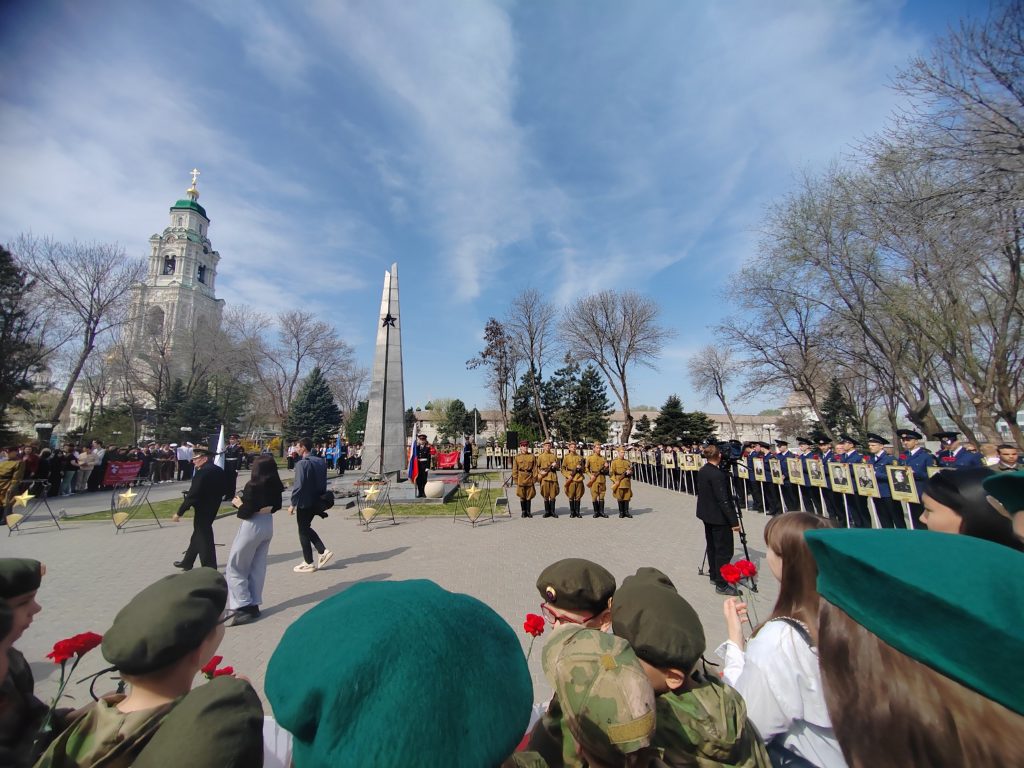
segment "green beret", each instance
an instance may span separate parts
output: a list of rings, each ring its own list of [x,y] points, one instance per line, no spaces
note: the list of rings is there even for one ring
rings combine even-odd
[[[393,582],[361,582],[321,602],[289,626],[268,663],[264,689],[278,723],[293,735],[293,756],[295,768],[359,765],[465,768],[500,765],[524,736],[531,715],[533,688],[522,647],[516,632],[488,606],[469,595],[450,593],[427,579]]]
[[[616,594],[612,609],[612,631],[630,644],[641,659],[658,668],[675,668],[687,674],[704,653],[706,646],[705,634],[699,617],[691,605],[663,580],[653,575],[659,573],[654,569],[642,569],[635,576],[627,577]]]
[[[113,624],[103,637],[102,652],[108,662],[127,674],[147,674],[167,667],[198,647],[216,626],[224,610],[227,599],[227,586],[223,575],[211,568],[200,568],[163,578],[139,592],[115,617]]]
[[[656,726],[655,695],[650,683],[633,650],[625,640],[604,632],[575,625],[563,625],[553,632],[542,653],[542,665],[546,676],[554,689],[573,736],[593,754],[611,761],[615,754],[629,754],[649,745]]]
[[[542,571],[536,583],[538,590],[544,601],[558,608],[569,610],[588,610],[600,612],[607,608],[609,599],[615,594],[616,582],[614,576],[603,567],[589,560],[578,558],[567,558],[551,564]]]
[[[999,472],[983,480],[982,484],[986,493],[997,500],[1002,506],[1005,512],[1011,515],[1024,511],[1024,470]]]
[[[248,682],[229,676],[221,676],[201,685],[189,692],[162,721],[159,728],[133,763],[131,768],[164,768],[171,765],[193,768],[245,768],[262,765],[264,752],[263,741],[264,711],[258,695]]]
[[[40,562],[34,559],[14,558],[0,558],[0,598],[11,599],[39,589],[42,577],[42,566]]]
[[[1020,608],[1024,603],[1024,584],[1018,576],[1024,563],[1024,555],[1008,547],[975,537],[917,530],[846,530],[808,531],[804,534],[818,567],[817,589],[821,596],[886,643],[949,678],[1018,713],[1024,715],[1024,668],[1019,659],[1024,637]],[[983,655],[972,652],[983,648]]]

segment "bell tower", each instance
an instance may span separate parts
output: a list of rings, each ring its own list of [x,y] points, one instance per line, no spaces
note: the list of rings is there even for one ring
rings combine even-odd
[[[220,328],[224,300],[216,298],[216,280],[220,254],[213,249],[208,234],[210,220],[205,209],[198,201],[200,194],[196,184],[201,171],[193,169],[185,197],[176,201],[169,209],[169,222],[162,232],[151,236],[147,276],[143,282],[134,287],[129,316],[124,332],[134,368],[142,375],[158,361],[162,377],[188,379],[193,352],[204,336]]]

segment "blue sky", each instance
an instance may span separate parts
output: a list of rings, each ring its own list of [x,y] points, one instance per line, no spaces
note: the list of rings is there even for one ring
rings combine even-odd
[[[563,2],[332,2],[36,2],[5,3],[0,11],[0,160],[6,187],[0,211],[0,242],[24,233],[122,243],[131,254],[148,255],[148,237],[167,225],[167,209],[188,187],[190,169],[197,166],[213,244],[221,254],[217,295],[267,311],[307,307],[334,324],[370,368],[383,274],[394,260],[400,265],[407,406],[421,406],[432,397],[460,397],[469,405],[490,406],[480,375],[463,366],[481,347],[482,328],[522,287],[536,286],[562,307],[590,291],[629,287],[649,294],[662,305],[664,326],[676,330],[655,371],[637,370],[631,401],[658,405],[675,392],[687,407],[719,408],[694,397],[684,368],[690,353],[715,339],[707,328],[730,311],[719,296],[731,273],[756,254],[763,207],[790,189],[795,173],[821,168],[883,125],[900,100],[889,84],[896,71],[963,15],[987,10],[987,3],[868,0]],[[753,412],[776,403],[764,397],[737,409]]]

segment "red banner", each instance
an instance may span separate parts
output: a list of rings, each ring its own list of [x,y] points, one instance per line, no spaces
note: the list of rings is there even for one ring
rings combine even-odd
[[[460,457],[460,452],[458,450],[446,453],[439,451],[436,456],[437,468],[440,469],[457,469]]]
[[[109,462],[106,466],[102,484],[106,486],[124,485],[135,481],[138,477],[142,467],[143,461],[129,461],[127,462]]]

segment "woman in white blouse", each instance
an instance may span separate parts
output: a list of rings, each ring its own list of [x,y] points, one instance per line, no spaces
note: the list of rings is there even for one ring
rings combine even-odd
[[[717,653],[724,661],[724,679],[741,693],[747,704],[748,716],[764,738],[775,765],[814,766],[829,768],[846,766],[840,747],[834,736],[823,693],[816,645],[819,598],[816,588],[817,567],[802,534],[808,530],[831,527],[828,520],[799,511],[772,518],[765,530],[768,568],[780,583],[778,599],[768,619],[754,630],[749,641],[744,641],[742,628],[747,619],[746,605],[737,598],[726,599],[723,608],[730,638],[718,648]]]

